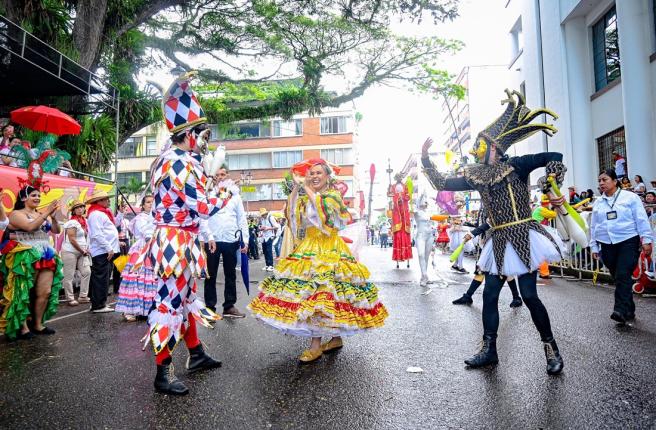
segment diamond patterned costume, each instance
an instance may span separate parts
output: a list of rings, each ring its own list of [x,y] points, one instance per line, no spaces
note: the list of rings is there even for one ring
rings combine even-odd
[[[152,266],[154,275],[158,278],[158,289],[154,301],[153,310],[148,317],[149,329],[148,337],[151,341],[156,354],[165,351],[172,352],[185,333],[185,324],[190,317],[210,328],[210,321],[220,318],[206,307],[196,295],[197,289],[196,279],[206,277],[206,258],[198,236],[200,219],[206,219],[219,211],[222,205],[222,200],[213,195],[207,195],[205,190],[207,179],[202,167],[201,156],[173,147],[163,153],[156,162],[151,180],[151,186],[155,193],[154,207],[156,228],[154,235],[135,264],[133,270],[138,270],[144,263]]]

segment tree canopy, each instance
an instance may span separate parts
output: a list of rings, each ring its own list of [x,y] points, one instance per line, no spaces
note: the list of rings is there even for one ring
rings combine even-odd
[[[160,69],[198,70],[203,90],[203,103],[210,120],[222,124],[239,120],[279,116],[286,118],[304,111],[317,115],[325,107],[336,106],[359,97],[372,85],[407,85],[415,89],[449,95],[460,95],[462,91],[438,65],[440,57],[461,48],[459,42],[436,37],[414,38],[395,35],[388,28],[396,19],[419,23],[427,17],[435,22],[450,20],[457,16],[457,0],[0,0],[0,12],[91,70],[104,76],[121,91],[120,137],[121,142],[137,130],[161,118],[159,94],[138,82],[139,72]],[[107,166],[106,147],[83,168],[97,170]],[[343,83],[338,91],[325,91],[326,83],[332,80]],[[97,112],[92,118],[103,117],[112,120],[110,112]],[[74,139],[65,139],[72,145],[81,145]],[[87,133],[86,144],[93,133]]]

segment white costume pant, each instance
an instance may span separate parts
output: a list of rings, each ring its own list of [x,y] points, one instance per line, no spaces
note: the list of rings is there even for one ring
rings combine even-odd
[[[418,232],[415,240],[417,249],[421,274],[422,279],[427,279],[428,277],[427,273],[428,261],[430,257],[433,245],[434,238],[432,232],[428,231],[427,233],[423,232]]]

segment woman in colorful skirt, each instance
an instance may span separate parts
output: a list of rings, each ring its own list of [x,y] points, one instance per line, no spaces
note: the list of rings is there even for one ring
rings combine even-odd
[[[146,246],[152,237],[155,229],[155,222],[151,212],[154,199],[152,195],[146,195],[141,202],[141,212],[130,222],[129,227],[130,232],[136,241],[129,250],[127,263],[121,274],[122,278],[117,304],[115,311],[124,313],[125,321],[134,322],[137,316],[143,317],[147,316],[151,308],[157,288],[152,269],[149,264],[144,264],[137,270],[132,273],[132,268],[141,253],[142,249]]]
[[[56,332],[52,329],[42,324],[57,312],[59,290],[62,286],[63,274],[63,263],[51,245],[49,233],[60,233],[59,224],[51,217],[60,207],[59,201],[54,201],[42,213],[37,210],[41,201],[40,189],[27,185],[20,190],[13,210],[9,216],[10,223],[3,236],[2,257],[0,257],[0,268],[4,281],[3,295],[0,299],[0,332],[4,331],[9,339],[29,339],[37,335],[50,335]],[[27,323],[31,317],[31,328]],[[35,290],[31,301],[32,290]]]
[[[330,165],[321,159],[312,159],[297,164],[292,169],[292,173],[305,178],[302,186],[296,180],[288,198],[287,217],[292,232],[298,239],[301,228],[306,231],[302,240],[292,253],[278,263],[273,273],[260,284],[259,293],[248,307],[256,318],[284,333],[311,338],[310,347],[301,354],[300,361],[306,363],[315,361],[325,352],[336,351],[343,346],[342,337],[355,334],[366,329],[381,327],[388,314],[383,304],[378,300],[378,288],[368,281],[370,271],[350,254],[349,248],[337,233],[350,221],[350,215],[342,200],[342,196],[333,186],[332,175],[339,172],[339,167]],[[330,337],[329,341],[322,344],[321,337]]]

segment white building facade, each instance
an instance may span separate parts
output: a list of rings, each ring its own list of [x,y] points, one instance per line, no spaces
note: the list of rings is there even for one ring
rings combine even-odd
[[[656,0],[501,0],[498,7],[504,7],[505,26],[512,52],[508,67],[510,85],[525,92],[528,106],[534,108],[545,106],[558,114],[560,118],[554,122],[559,131],[552,139],[537,135],[515,146],[514,153],[519,154],[549,150],[563,153],[568,170],[566,183],[575,185],[580,190],[597,189],[596,178],[602,169],[614,167],[613,151],[626,156],[629,176],[641,175],[647,183],[656,177],[656,126],[654,108],[656,104]]]

